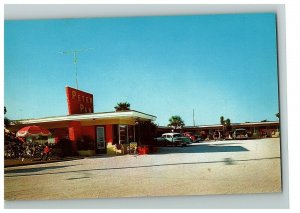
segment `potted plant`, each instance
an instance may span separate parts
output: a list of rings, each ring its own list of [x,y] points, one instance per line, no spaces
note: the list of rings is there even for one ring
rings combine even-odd
[[[77,140],[77,148],[79,155],[84,156],[91,156],[95,155],[95,141],[89,136],[83,136]]]

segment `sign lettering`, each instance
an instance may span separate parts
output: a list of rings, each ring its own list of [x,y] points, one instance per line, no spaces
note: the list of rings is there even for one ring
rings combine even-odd
[[[93,101],[93,95],[89,93],[69,87],[66,87],[66,91],[68,107],[68,111],[69,115],[74,114],[92,113],[94,112]]]

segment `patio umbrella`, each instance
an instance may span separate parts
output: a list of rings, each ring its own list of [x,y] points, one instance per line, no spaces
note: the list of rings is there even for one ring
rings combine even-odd
[[[34,136],[50,136],[51,134],[52,133],[48,130],[40,126],[36,126],[34,125],[32,126],[27,126],[19,130],[16,134],[17,137],[21,137]]]

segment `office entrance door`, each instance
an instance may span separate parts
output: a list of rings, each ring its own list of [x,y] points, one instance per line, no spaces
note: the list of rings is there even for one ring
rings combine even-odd
[[[96,144],[97,146],[97,153],[101,153],[102,154],[106,153],[106,147],[105,136],[104,127],[98,127],[96,128],[97,138]]]

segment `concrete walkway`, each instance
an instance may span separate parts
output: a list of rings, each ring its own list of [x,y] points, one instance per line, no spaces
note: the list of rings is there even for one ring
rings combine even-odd
[[[281,192],[280,145],[280,140],[276,139],[269,139],[238,141],[221,141],[206,143],[194,144],[188,147],[166,147],[160,148],[158,154],[135,156],[129,155],[110,157],[95,157],[69,161],[9,168],[5,168],[5,200],[62,199],[89,198],[124,197],[151,196],[197,195],[216,194],[248,193]]]

